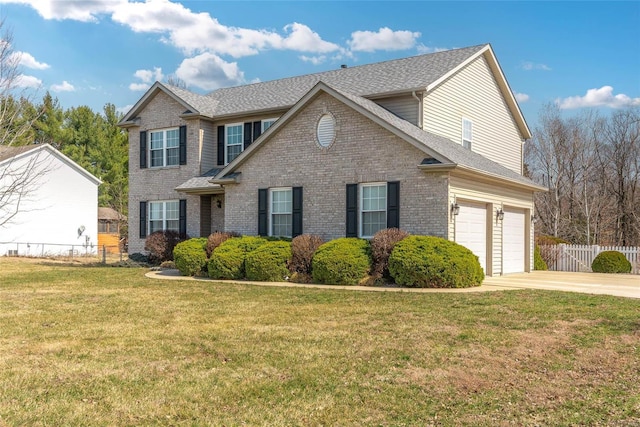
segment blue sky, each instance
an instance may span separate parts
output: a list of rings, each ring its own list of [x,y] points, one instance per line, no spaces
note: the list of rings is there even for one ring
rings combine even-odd
[[[603,112],[631,105],[640,105],[640,2],[506,2],[283,1],[279,2],[224,1],[169,1],[129,2],[124,0],[68,1],[34,0],[0,0],[0,12],[13,35],[13,49],[21,55],[22,85],[36,91],[38,101],[47,89],[67,108],[86,105],[99,112],[107,102],[126,112],[153,82],[174,75],[185,81],[193,92],[206,93],[216,88],[335,69],[344,64],[351,66],[448,49],[490,43],[530,125],[535,126],[540,108],[547,103],[556,103],[570,114],[585,108],[596,108]]]

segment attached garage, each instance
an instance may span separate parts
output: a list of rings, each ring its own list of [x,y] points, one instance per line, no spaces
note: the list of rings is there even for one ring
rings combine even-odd
[[[487,212],[486,205],[467,202],[457,202],[460,208],[458,215],[455,216],[455,242],[464,246],[471,250],[478,257],[481,265],[486,274],[487,248]]]
[[[524,209],[504,208],[503,231],[503,274],[514,273],[520,273],[525,271],[525,257],[526,249],[525,230],[525,213]]]

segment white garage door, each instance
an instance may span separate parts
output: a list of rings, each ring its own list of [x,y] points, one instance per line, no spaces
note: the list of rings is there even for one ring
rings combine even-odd
[[[475,204],[463,202],[457,202],[460,207],[459,213],[455,218],[455,241],[471,250],[477,256],[482,267],[486,273],[486,249],[487,245],[486,234],[486,225],[487,217],[485,205]]]
[[[503,273],[519,273],[525,271],[525,217],[524,210],[518,209],[504,208],[503,233]]]

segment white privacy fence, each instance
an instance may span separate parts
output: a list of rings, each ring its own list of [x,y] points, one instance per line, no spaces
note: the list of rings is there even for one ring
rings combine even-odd
[[[591,265],[596,256],[600,253],[606,251],[617,251],[623,254],[631,264],[633,274],[640,274],[640,247],[626,247],[589,245],[576,245],[558,244],[560,245],[539,246],[541,255],[547,264],[550,270],[559,271],[582,272],[591,272]]]

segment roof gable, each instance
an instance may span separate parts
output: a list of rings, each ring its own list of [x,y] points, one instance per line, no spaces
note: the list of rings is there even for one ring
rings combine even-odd
[[[499,64],[491,46],[487,44],[434,81],[427,85],[427,93],[436,88],[452,76],[483,55],[494,76],[495,80],[514,119],[522,136],[522,139],[530,139],[532,135],[520,108]]]
[[[159,92],[163,92],[180,104],[185,108],[185,114],[192,115],[204,115],[212,118],[216,102],[206,97],[178,87],[158,82],[155,82],[140,99],[121,120],[118,125],[122,127],[132,126],[136,125],[135,120],[140,113]]]
[[[63,163],[77,172],[96,185],[102,184],[102,181],[87,171],[78,164],[56,149],[48,144],[32,144],[32,145],[21,147],[0,147],[0,167],[6,166],[15,161],[30,156],[37,155],[42,152],[46,152],[55,157]]]

